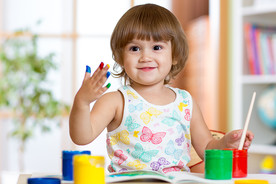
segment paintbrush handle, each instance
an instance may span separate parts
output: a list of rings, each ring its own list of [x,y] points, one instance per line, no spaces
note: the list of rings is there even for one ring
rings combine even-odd
[[[252,111],[256,95],[256,92],[254,92],[252,97],[251,102],[248,113],[247,115],[245,124],[243,130],[242,135],[240,141],[239,148],[237,149],[242,150],[244,143],[246,135],[246,134],[248,127]]]

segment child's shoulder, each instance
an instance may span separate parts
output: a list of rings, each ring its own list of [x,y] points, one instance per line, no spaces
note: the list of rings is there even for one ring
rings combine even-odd
[[[174,87],[168,86],[178,94],[182,96],[182,98],[185,98],[183,99],[187,98],[191,98],[191,95],[187,90]]]
[[[116,110],[122,106],[123,104],[123,98],[119,91],[114,91],[112,92],[108,92],[102,95],[95,103],[96,107],[101,107],[105,109],[106,110]]]
[[[104,94],[99,98],[102,100],[112,100],[110,101],[117,100],[121,100],[122,98],[122,96],[120,92],[118,91],[111,91],[113,92],[108,92]]]

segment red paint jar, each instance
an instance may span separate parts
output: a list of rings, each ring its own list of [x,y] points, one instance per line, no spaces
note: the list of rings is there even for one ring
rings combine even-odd
[[[248,157],[247,150],[242,150],[234,149],[233,152],[233,168],[232,177],[235,178],[246,177],[247,175],[247,159]]]
[[[235,178],[239,178],[246,177],[247,175],[247,159],[248,157],[247,150],[229,149],[224,149],[227,150],[232,150],[233,152],[233,164],[232,169],[233,167],[232,173],[232,177]]]

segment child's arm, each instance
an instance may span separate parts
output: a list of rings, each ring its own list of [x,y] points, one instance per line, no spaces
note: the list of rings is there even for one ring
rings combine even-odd
[[[211,134],[206,124],[205,123],[202,115],[200,109],[197,104],[193,101],[193,110],[191,122],[191,130],[192,144],[198,154],[201,158],[202,160],[204,157],[204,153],[205,149],[215,149],[234,148],[238,148],[242,133],[242,130],[235,130],[228,133],[219,140],[214,139]],[[247,131],[246,138],[243,149],[248,149],[254,137],[253,133],[251,131]]]
[[[69,120],[70,135],[73,142],[77,144],[82,145],[87,144],[94,140],[111,121],[113,119],[110,104],[107,103],[111,95],[107,95],[101,96],[108,88],[103,86],[107,79],[107,76],[106,76],[109,66],[105,66],[104,68],[100,67],[96,70],[91,77],[90,70],[86,71],[84,79],[81,87],[77,93],[75,97]],[[90,103],[101,97],[98,102],[94,104],[98,107],[92,109],[90,114]],[[102,111],[107,112],[104,116]]]
[[[193,106],[192,117],[190,127],[191,138],[192,144],[197,153],[202,160],[203,160],[204,156],[204,153],[205,149],[210,141],[214,139],[213,138],[205,122],[199,107],[198,107],[197,103],[193,100]]]

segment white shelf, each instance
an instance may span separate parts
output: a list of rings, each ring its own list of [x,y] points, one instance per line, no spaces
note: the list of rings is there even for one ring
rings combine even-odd
[[[267,5],[262,6],[258,6],[244,7],[242,13],[243,16],[251,16],[256,15],[271,14],[275,14],[276,10],[276,3],[271,6]]]
[[[258,154],[274,155],[276,155],[276,146],[266,145],[253,144],[249,149],[249,153]]]
[[[267,84],[276,83],[276,75],[244,75],[243,77],[243,81],[241,81],[245,84]]]

